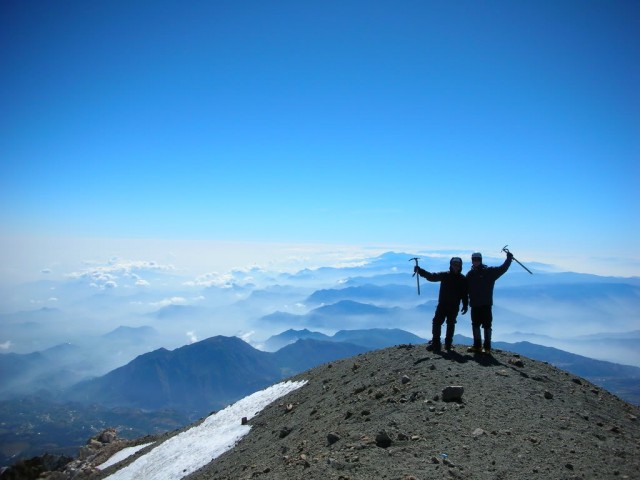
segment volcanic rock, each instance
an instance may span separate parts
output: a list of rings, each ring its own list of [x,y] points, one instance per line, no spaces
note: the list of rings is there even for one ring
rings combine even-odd
[[[548,364],[503,351],[487,356],[472,356],[461,346],[455,346],[452,351],[424,359],[422,350],[393,347],[370,352],[314,368],[291,379],[309,381],[305,386],[291,393],[283,401],[298,406],[286,414],[274,403],[255,416],[252,429],[235,447],[190,476],[186,480],[222,480],[341,479],[345,480],[458,478],[480,480],[536,478],[604,478],[635,479],[640,468],[640,410],[588,382]],[[439,403],[448,398],[443,387],[462,385],[465,394],[452,404]],[[284,438],[278,438],[279,425],[285,422],[299,426]],[[281,459],[283,448],[304,456],[304,462]],[[546,399],[544,392],[552,393],[554,399]],[[330,390],[321,387],[328,383],[334,387]],[[264,465],[271,469],[264,474]]]

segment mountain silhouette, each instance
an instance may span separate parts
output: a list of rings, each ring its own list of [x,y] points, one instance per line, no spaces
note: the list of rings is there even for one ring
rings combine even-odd
[[[349,330],[341,330],[335,333],[332,338],[334,341],[347,342],[353,343],[359,345],[365,346],[369,349],[377,349],[400,344],[411,343],[416,344],[425,343],[426,340],[416,335],[401,329],[382,329],[371,328],[373,329]]]
[[[368,351],[369,348],[359,345],[343,342],[323,341],[311,339],[301,339],[292,344],[284,347],[273,354],[275,360],[278,365],[282,366],[283,373],[293,374],[336,359],[350,357]]]
[[[331,361],[364,352],[367,348],[346,343],[325,342],[313,340],[301,340],[274,353],[259,351],[237,337],[217,336],[170,351],[163,348],[141,355],[126,365],[116,369],[101,377],[79,383],[66,391],[65,400],[88,404],[98,404],[109,407],[125,407],[151,410],[170,409],[199,416],[232,403],[283,378],[324,362]]]
[[[405,343],[426,343],[425,339],[401,329],[371,328],[370,329],[350,330],[340,330],[331,336],[316,332],[307,329],[299,330],[290,329],[277,335],[273,336],[266,340],[264,345],[267,350],[276,350],[301,339],[310,339],[333,342],[345,342],[365,347],[369,350],[373,349],[382,348]]]
[[[102,404],[108,406],[124,406],[150,409],[173,408],[182,411],[201,412],[221,407],[270,384],[280,377],[280,371],[269,354],[255,349],[236,337],[216,336],[172,351],[161,349],[139,356],[130,363],[96,379],[79,383],[67,393],[67,400]]]
[[[297,340],[304,339],[324,340],[326,341],[331,339],[331,337],[319,332],[314,332],[307,329],[299,330],[289,329],[281,333],[270,337],[264,342],[264,348],[268,351],[276,351],[285,346],[296,342]]]
[[[221,408],[247,395],[284,378],[324,363],[359,354],[368,351],[400,344],[423,344],[425,339],[399,329],[340,330],[326,340],[303,338],[272,353],[258,350],[236,337],[217,336],[170,351],[163,348],[141,355],[126,365],[116,369],[103,376],[76,384],[65,393],[64,400],[112,407],[140,408],[147,410],[172,409],[196,417]],[[514,344],[497,342],[496,347],[524,354],[562,367],[623,395],[630,400],[640,403],[640,393],[637,386],[640,381],[640,369],[591,359],[552,348],[521,342]],[[453,342],[463,345],[471,342],[467,337],[456,335]],[[285,336],[294,339],[297,332],[290,329]],[[307,330],[301,330],[302,337],[314,333]]]
[[[305,303],[314,305],[335,303],[343,300],[364,301],[374,301],[378,302],[383,301],[395,302],[413,300],[415,296],[415,286],[397,285],[378,285],[367,284],[356,286],[349,286],[338,289],[325,289],[317,290],[306,299]]]

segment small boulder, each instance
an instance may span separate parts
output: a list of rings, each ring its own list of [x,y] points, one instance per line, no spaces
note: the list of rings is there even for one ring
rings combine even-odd
[[[462,396],[464,392],[464,387],[460,386],[447,386],[442,391],[442,401],[449,402],[453,401],[458,402],[462,401]]]
[[[515,366],[515,367],[522,368],[524,367],[524,362],[520,359],[510,359],[509,362],[511,364]]]
[[[117,433],[115,429],[106,429],[99,434],[97,438],[98,441],[104,444],[112,443],[112,442],[116,441],[117,437]]]
[[[331,433],[327,434],[327,439],[328,445],[332,445],[341,439],[341,437],[337,434],[333,432],[329,432]]]
[[[381,448],[385,448],[385,449],[391,446],[392,441],[390,437],[385,431],[382,431],[377,434],[375,439],[376,445],[377,446]]]

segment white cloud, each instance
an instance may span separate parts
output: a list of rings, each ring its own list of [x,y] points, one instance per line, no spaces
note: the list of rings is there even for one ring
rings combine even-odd
[[[97,264],[90,262],[83,262],[90,268],[80,271],[71,273],[67,275],[68,278],[76,280],[87,281],[91,287],[102,289],[118,287],[118,280],[125,279],[133,279],[136,286],[149,286],[148,282],[140,277],[137,272],[163,272],[175,270],[172,265],[162,265],[152,261],[123,261],[114,256],[104,265]]]
[[[255,331],[250,331],[245,333],[239,334],[239,338],[248,343],[250,342],[250,338],[255,334]]]
[[[187,303],[187,300],[183,297],[176,296],[172,297],[163,299],[158,302],[153,302],[149,303],[150,306],[155,307],[163,307],[171,305],[182,305]]]
[[[135,273],[131,273],[129,274],[125,274],[126,277],[129,277],[135,280],[135,286],[142,286],[147,287],[145,286],[150,286],[150,283],[146,280],[142,278],[138,275]]]
[[[234,278],[232,273],[225,273],[211,272],[199,276],[194,280],[184,282],[184,286],[210,287],[214,286],[216,287],[229,288],[233,284]]]
[[[186,334],[189,339],[190,343],[194,343],[198,341],[198,339],[194,331],[187,331]]]
[[[11,347],[12,343],[11,341],[7,341],[5,342],[0,344],[0,350],[7,350]]]
[[[184,282],[184,286],[210,287],[229,288],[234,285],[245,285],[254,283],[259,279],[269,274],[268,271],[256,266],[242,268],[235,268],[228,272],[222,273],[215,271],[201,275],[190,281]]]

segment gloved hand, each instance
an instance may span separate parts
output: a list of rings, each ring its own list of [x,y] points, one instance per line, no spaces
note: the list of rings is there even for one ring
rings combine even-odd
[[[462,311],[461,309],[461,314],[463,315],[467,313],[468,310],[466,306],[463,306]]]
[[[420,268],[417,264],[415,267],[414,265],[414,274],[419,274],[420,272]]]
[[[509,251],[506,252],[507,259],[512,260],[513,260],[514,255]]]

